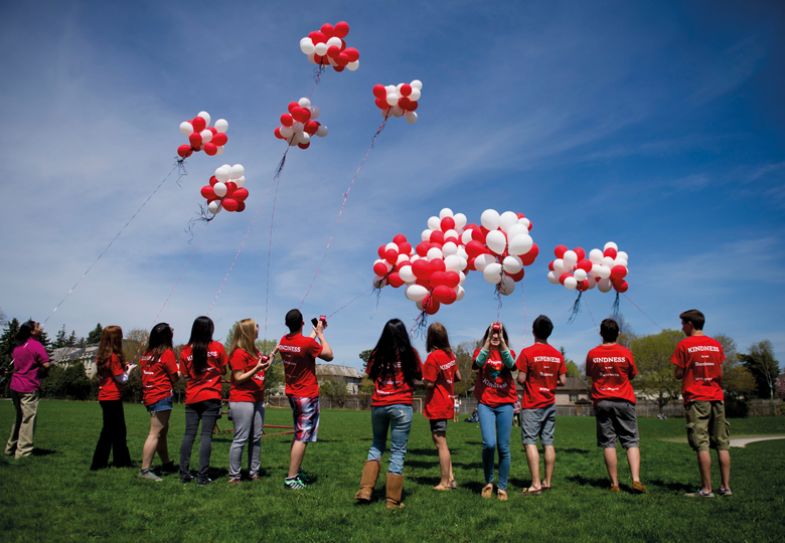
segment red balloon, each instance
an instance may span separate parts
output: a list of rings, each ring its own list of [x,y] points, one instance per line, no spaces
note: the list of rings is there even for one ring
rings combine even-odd
[[[232,192],[232,198],[237,200],[241,202],[245,200],[249,195],[249,193],[247,189],[243,187],[238,188]]]
[[[241,202],[243,201],[239,202],[238,203],[238,207],[236,211],[239,212],[241,212],[245,210],[246,209],[246,205],[245,202]]]
[[[485,247],[483,243],[474,239],[472,239],[469,243],[465,245],[465,249],[467,253],[472,259],[477,257],[485,252]]]
[[[446,272],[440,271],[432,271],[430,278],[431,283],[435,286],[438,285],[446,285]]]
[[[306,142],[308,143],[299,143],[298,146],[299,148],[304,149],[308,149],[310,146],[310,142]]]
[[[422,305],[423,309],[427,314],[432,315],[438,312],[440,305],[439,301],[432,296],[426,296],[422,301]]]
[[[311,116],[311,112],[309,109],[302,107],[297,107],[292,113],[292,115],[297,122],[305,123],[309,120]]]
[[[334,29],[333,25],[329,23],[324,23],[326,24],[323,24],[320,30],[327,38],[332,37],[334,34]]]
[[[589,289],[589,281],[587,280],[582,280],[577,283],[576,288],[579,292],[583,292]]]
[[[373,267],[373,270],[376,275],[380,276],[384,276],[388,273],[388,269],[387,265],[383,262],[376,262]]]
[[[280,139],[284,139],[284,138],[280,132],[280,127],[276,127],[274,130],[274,134],[276,138]]]
[[[397,288],[404,284],[404,281],[400,277],[400,275],[396,272],[391,272],[387,278],[388,283],[393,287]]]
[[[347,47],[341,52],[345,53],[351,63],[352,62],[359,60],[360,55],[358,50],[355,48],[350,47]]]
[[[591,272],[592,268],[592,264],[590,260],[583,258],[581,259],[580,254],[579,256],[579,260],[577,264],[577,268],[582,269],[588,273]],[[585,257],[585,252],[584,255]]]
[[[288,104],[287,109],[291,115],[292,114],[293,114],[296,109],[300,108],[300,106],[298,102],[293,101]]]
[[[411,95],[412,89],[411,85],[407,83],[406,83],[402,85],[401,84],[400,92],[401,96],[407,97]]]
[[[566,278],[571,277],[572,274],[568,272],[564,272],[559,278],[559,282],[563,285],[566,279]]]
[[[377,98],[374,103],[383,111],[387,111],[390,107],[388,103],[387,105],[386,99],[382,98]]]
[[[440,259],[434,259],[429,262],[429,266],[432,272],[438,271],[443,272],[447,269],[446,268],[444,261]]]
[[[238,189],[238,186],[236,182],[232,181],[227,181],[226,184],[228,193],[231,193]]]
[[[321,124],[316,121],[312,120],[309,120],[306,124],[304,129],[309,135],[313,136],[317,131],[320,125]]]
[[[400,97],[398,102],[398,106],[405,111],[407,111],[411,110],[411,106],[415,103],[403,95],[402,97]]]
[[[458,272],[450,270],[445,272],[446,276],[445,284],[450,287],[454,289],[459,285],[460,281],[460,276]]]
[[[617,250],[611,247],[610,247],[606,249],[605,249],[603,253],[605,257],[609,257],[615,259],[617,255]]]
[[[192,150],[190,145],[186,144],[183,144],[178,147],[177,151],[178,155],[182,158],[186,158],[192,154]]]
[[[224,197],[221,202],[222,207],[228,211],[231,212],[237,211],[239,207],[239,203],[236,199]]]
[[[539,253],[539,249],[537,245],[533,244],[531,249],[525,254],[520,256],[521,259],[524,266],[531,265],[536,259]],[[552,269],[552,262],[548,269]]]
[[[335,59],[339,55],[341,51],[340,47],[336,46],[330,46],[327,51],[327,55],[331,58]]]
[[[344,71],[345,67],[345,65],[341,66],[342,65],[337,65],[333,67],[336,72],[340,72]]]
[[[514,274],[506,274],[509,276],[516,282],[518,282],[522,280],[525,274],[524,268],[520,270],[520,271]]]
[[[398,252],[393,249],[387,249],[385,252],[385,260],[391,264],[391,265],[395,265],[397,261],[398,256]]]
[[[400,246],[400,244],[405,242],[408,240],[407,239],[403,234],[399,233],[394,236],[392,241]]]
[[[457,237],[451,236],[445,238],[445,243],[450,242],[452,242],[456,245],[460,245],[460,241]]]
[[[476,270],[475,263],[475,258],[470,256],[467,260],[467,270],[472,271]]]
[[[290,126],[292,126],[293,122],[293,118],[291,114],[287,113],[281,115],[280,119],[281,125],[289,127]]]
[[[427,251],[428,251],[432,245],[428,242],[423,241],[416,246],[416,252],[419,256],[423,257],[427,255]]]
[[[423,259],[417,259],[412,265],[412,270],[414,274],[418,279],[422,278],[426,278],[430,277],[431,273],[431,269],[427,261]]]
[[[215,176],[211,176],[209,180],[209,182],[210,186],[214,186],[218,181],[216,177]]]
[[[449,304],[453,303],[456,299],[456,293],[454,289],[449,287],[445,285],[438,285],[433,289],[432,298],[440,303]]]
[[[189,141],[191,145],[191,146],[197,149],[201,147],[202,143],[202,138],[200,133],[195,131],[189,135]]]
[[[399,244],[398,243],[399,247],[400,253],[408,255],[411,254],[412,248],[411,244],[407,242],[404,242]]]
[[[228,136],[224,133],[217,132],[213,137],[211,141],[216,145],[220,147],[226,144],[228,140]]]
[[[382,99],[386,99],[386,87],[380,84],[375,84],[377,85],[374,85],[372,90],[373,94],[376,98]]]
[[[565,253],[568,249],[565,245],[557,245],[554,249],[554,253],[556,257],[556,258],[561,259],[563,258]]]
[[[443,244],[444,242],[444,234],[443,232],[438,230],[433,230],[430,235],[430,239],[431,243]]]
[[[440,223],[440,227],[443,232],[450,230],[455,228],[455,222],[453,217],[445,217],[441,219]]]
[[[471,225],[475,227],[472,230],[472,239],[480,242],[484,244],[485,239],[487,235],[488,231],[483,232],[483,228],[476,225]]]
[[[200,132],[206,128],[206,123],[205,119],[199,116],[198,116],[191,120],[191,123],[193,127],[195,132]]]
[[[577,247],[572,250],[576,253],[579,262],[584,259],[585,259],[586,255],[585,251],[582,247]]]
[[[384,259],[385,255],[386,248],[385,245],[380,245],[377,250],[377,252],[379,256],[379,258]]]
[[[533,222],[530,220],[528,228],[529,231],[531,231],[533,227]]]
[[[211,185],[206,185],[201,188],[201,195],[206,199],[209,201],[216,199],[216,196],[213,189]]]
[[[211,142],[209,142],[204,144],[204,151],[207,155],[212,156],[213,156],[217,153],[218,149],[216,145]]]
[[[335,36],[340,38],[344,38],[349,33],[350,29],[349,24],[345,21],[341,21],[335,24],[333,31]]]
[[[408,110],[409,111],[416,111],[418,107],[418,102],[414,101],[409,101],[408,106],[407,104]]]
[[[351,61],[348,55],[345,54],[345,52],[339,52],[339,53],[335,58],[336,62],[340,67],[344,67],[345,66]]]
[[[553,271],[554,269],[554,263],[552,260],[550,263],[549,261],[548,267],[549,271]]]
[[[314,32],[309,33],[309,38],[310,36],[314,44],[327,42],[328,37],[322,32],[318,31],[314,31]]]
[[[612,280],[622,280],[627,274],[627,270],[625,266],[620,265],[616,265],[611,268],[611,276]]]

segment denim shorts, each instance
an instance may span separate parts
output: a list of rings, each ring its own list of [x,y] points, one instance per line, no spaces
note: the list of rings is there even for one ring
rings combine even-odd
[[[165,398],[146,407],[149,413],[152,414],[159,412],[167,411],[171,411],[173,408],[173,396],[168,396],[170,397]]]
[[[555,414],[556,416],[555,404],[544,408],[526,409],[521,409],[522,419],[522,425],[521,429],[522,437],[522,441],[524,445],[536,445],[538,436],[543,445],[552,445],[554,441],[555,425]]]
[[[432,419],[428,422],[430,423],[430,428],[432,433],[437,433],[446,434],[447,430],[447,419]]]

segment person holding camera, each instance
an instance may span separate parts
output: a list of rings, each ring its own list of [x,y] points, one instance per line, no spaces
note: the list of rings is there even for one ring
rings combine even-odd
[[[482,457],[485,485],[480,493],[483,498],[489,499],[493,496],[494,464],[495,451],[498,449],[499,458],[497,496],[499,500],[506,501],[508,497],[507,489],[510,469],[510,452],[509,443],[512,425],[513,406],[517,398],[515,384],[512,374],[515,364],[515,354],[508,346],[509,341],[506,329],[502,323],[496,322],[487,327],[480,346],[473,354],[473,368],[479,373],[475,381],[474,395],[478,402],[478,411],[482,441]]]
[[[34,433],[39,399],[40,381],[41,373],[50,366],[49,358],[46,350],[39,340],[42,330],[41,324],[32,320],[28,320],[20,326],[14,341],[14,348],[12,352],[13,368],[10,385],[11,397],[15,408],[16,416],[5,450],[6,456],[13,456],[17,459],[29,456],[33,453]]]
[[[324,330],[327,324],[323,316],[313,324],[313,330],[308,337],[302,335],[304,324],[302,313],[297,309],[292,309],[285,315],[285,324],[290,331],[280,339],[277,349],[283,361],[285,378],[285,391],[293,413],[294,423],[294,435],[291,447],[289,468],[284,483],[285,488],[292,490],[302,490],[313,480],[302,471],[302,464],[308,443],[317,441],[320,409],[319,398],[319,389],[316,373],[316,357],[328,362],[333,359],[333,352],[324,335]]]

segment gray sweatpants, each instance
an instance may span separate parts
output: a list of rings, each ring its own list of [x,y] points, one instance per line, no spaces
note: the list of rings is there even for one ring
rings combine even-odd
[[[250,475],[257,474],[260,468],[260,458],[261,440],[263,429],[265,408],[262,401],[258,402],[229,402],[231,415],[235,428],[234,435],[229,454],[230,465],[229,472],[230,477],[240,477],[243,446],[249,441],[249,471]]]

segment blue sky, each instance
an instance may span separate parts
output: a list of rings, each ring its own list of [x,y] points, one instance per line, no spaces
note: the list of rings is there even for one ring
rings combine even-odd
[[[369,292],[376,247],[401,232],[416,240],[428,217],[447,206],[477,222],[484,208],[520,211],[532,219],[541,255],[500,311],[517,349],[529,343],[531,319],[544,312],[557,323],[552,341],[579,362],[598,339],[598,322],[611,311],[612,296],[590,291],[576,321],[566,323],[574,295],[544,278],[554,245],[597,247],[612,239],[630,254],[630,291],[621,306],[625,319],[639,335],[678,325],[678,312],[695,306],[707,313],[707,333],[728,333],[743,349],[764,337],[773,341],[778,359],[785,360],[785,331],[779,319],[784,299],[785,218],[785,10],[781,3],[681,2],[323,2],[311,7],[281,2],[25,2],[0,6],[0,119],[0,176],[4,198],[0,241],[5,249],[0,286],[0,308],[9,317],[45,319],[51,335],[63,324],[84,336],[97,322],[121,324],[125,329],[151,327],[158,316],[174,325],[178,341],[185,341],[193,318],[206,311],[215,319],[219,337],[240,318],[269,319],[268,337],[279,336],[285,311],[299,304],[331,231],[336,239],[303,310],[307,316],[332,312],[359,296],[331,319],[328,334],[340,364],[358,365],[357,352],[374,344],[385,320],[395,316],[412,323],[417,311],[400,290],[385,289],[378,299]],[[181,186],[168,182],[55,314],[52,309],[169,169],[181,137],[177,125],[203,109],[230,122],[230,140],[222,157],[192,156]],[[331,132],[306,151],[292,150],[279,186],[270,277],[266,257],[273,193],[272,174],[284,148],[271,134],[288,102],[309,94]],[[370,87],[418,78],[424,83],[417,125],[391,119],[365,164],[340,223],[335,220],[341,197],[380,120]],[[198,229],[190,245],[184,229],[200,201],[199,189],[222,163],[244,163],[251,196],[244,214],[224,214]],[[348,42],[362,53],[358,72],[327,73],[313,93],[312,67],[298,50],[299,39],[323,23],[349,21]],[[477,273],[467,279],[465,299],[438,312],[454,343],[477,338],[498,311],[492,289]],[[230,264],[247,232],[247,243],[229,274]],[[268,278],[271,296],[265,312]]]

